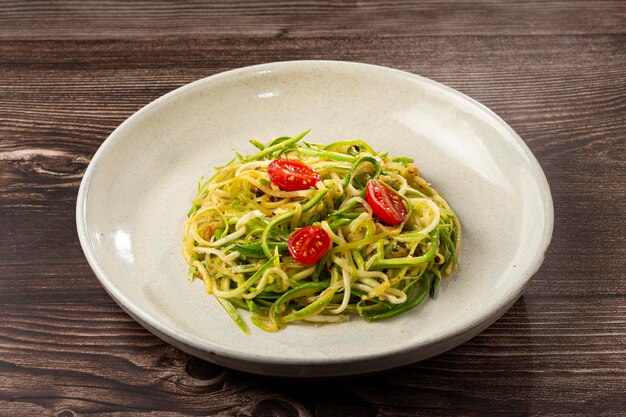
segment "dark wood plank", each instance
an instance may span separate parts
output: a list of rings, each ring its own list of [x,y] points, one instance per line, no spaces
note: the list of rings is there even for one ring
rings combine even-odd
[[[381,2],[374,0],[356,1],[350,0],[295,2],[282,0],[264,1],[222,1],[208,3],[195,0],[175,2],[118,2],[76,1],[56,2],[34,1],[5,1],[0,19],[0,39],[124,39],[135,38],[204,36],[211,37],[314,37],[343,36],[366,37],[376,34],[387,36],[428,35],[527,35],[623,33],[626,14],[624,3],[619,1],[481,1],[477,2],[396,0]]]
[[[626,3],[622,2],[364,2],[273,2],[183,3],[7,2],[0,4],[0,317],[0,415],[159,415],[332,416],[511,415],[623,415],[626,405],[626,226],[623,221],[626,212]],[[443,355],[421,363],[372,376],[330,381],[284,381],[229,371],[184,354],[156,339],[121,311],[99,285],[84,258],[76,234],[74,215],[77,189],[85,169],[96,149],[115,127],[143,105],[180,85],[222,71],[251,64],[292,59],[343,59],[384,65],[417,73],[459,89],[495,110],[524,138],[541,163],[551,185],[555,206],[555,233],[545,262],[526,292],[507,314],[476,338]]]

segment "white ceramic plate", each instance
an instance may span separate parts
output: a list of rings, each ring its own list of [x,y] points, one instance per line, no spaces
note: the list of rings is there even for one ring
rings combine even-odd
[[[444,352],[473,337],[501,316],[514,303],[540,265],[552,235],[553,209],[549,187],[539,164],[519,136],[489,109],[453,89],[412,74],[377,66],[333,61],[299,61],[267,64],[234,70],[199,80],[165,95],[134,114],[111,134],[92,159],[81,184],[77,206],[77,228],[84,253],[103,286],[123,309],[154,334],[185,351],[218,364],[253,373],[298,377],[321,377],[363,373],[399,366]],[[291,325],[278,333],[266,333],[252,326],[250,335],[242,334],[198,281],[191,284],[186,280],[186,265],[181,255],[182,228],[199,178],[231,159],[235,150],[246,155],[255,152],[247,139],[254,138],[264,141],[276,136],[296,134],[310,128],[309,141],[326,142],[342,139],[363,139],[379,150],[415,158],[423,176],[439,190],[456,211],[465,227],[460,273],[440,287],[435,300],[427,299],[417,308],[392,320],[370,324],[356,317],[343,324],[323,326]]]

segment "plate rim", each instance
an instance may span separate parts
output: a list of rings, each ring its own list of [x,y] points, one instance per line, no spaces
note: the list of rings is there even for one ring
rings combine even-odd
[[[251,74],[283,69],[293,66],[312,66],[341,67],[368,70],[427,83],[469,103],[479,108],[510,135],[528,159],[532,175],[537,184],[543,206],[545,224],[538,249],[528,267],[521,275],[528,275],[522,279],[517,280],[513,289],[499,306],[511,306],[520,296],[542,264],[553,235],[554,221],[554,207],[549,184],[540,164],[525,142],[505,121],[489,108],[472,98],[444,84],[416,74],[387,67],[357,62],[330,60],[297,60],[272,62],[238,68],[214,74],[183,85],[159,97],[136,111],[119,125],[102,143],[92,158],[82,178],[77,197],[76,212],[76,225],[81,247],[90,266],[102,286],[120,307],[144,327],[161,338],[164,335],[177,342],[176,347],[186,351],[185,346],[211,355],[207,360],[218,363],[210,358],[221,357],[229,361],[244,362],[257,365],[302,368],[312,368],[330,365],[364,363],[395,355],[405,358],[387,367],[381,366],[378,370],[399,366],[413,362],[411,353],[426,346],[433,346],[455,337],[460,337],[467,340],[479,333],[485,323],[491,324],[504,314],[509,308],[499,313],[498,309],[481,312],[461,326],[450,327],[433,339],[423,340],[405,347],[380,353],[354,355],[349,358],[322,358],[286,359],[275,356],[261,355],[255,356],[202,340],[170,327],[132,301],[109,278],[98,260],[89,235],[86,206],[92,180],[99,170],[100,162],[121,137],[121,133],[133,125],[143,114],[179,95],[211,83],[219,83],[221,79],[240,74]],[[331,376],[354,374],[353,370],[346,372],[339,368]],[[434,356],[459,345],[455,344],[429,356]],[[258,372],[269,375],[274,372]]]

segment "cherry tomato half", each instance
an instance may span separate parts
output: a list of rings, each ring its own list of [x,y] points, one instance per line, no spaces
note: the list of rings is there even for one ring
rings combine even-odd
[[[370,180],[366,187],[366,200],[371,207],[375,216],[383,223],[389,225],[396,225],[401,223],[406,219],[407,211],[402,199],[396,191],[376,180]]]
[[[277,185],[282,191],[291,191],[306,190],[314,186],[321,178],[319,173],[307,165],[299,161],[282,158],[274,160],[268,165],[268,174],[273,183]]]
[[[319,226],[305,226],[292,234],[288,241],[288,250],[292,257],[301,264],[309,265],[318,262],[327,252],[331,245],[331,240],[327,232]]]

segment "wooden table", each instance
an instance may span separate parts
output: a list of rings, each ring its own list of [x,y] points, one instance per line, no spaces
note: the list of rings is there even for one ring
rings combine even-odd
[[[279,2],[156,2],[152,4],[125,2],[1,2],[0,16],[0,416],[76,415],[159,416],[206,415],[268,416],[569,415],[626,415],[626,41],[626,2],[428,2],[312,1],[294,4]],[[555,208],[554,236],[544,264],[521,299],[494,325],[464,345],[430,360],[372,376],[326,381],[283,381],[230,371],[196,359],[160,341],[127,316],[102,289],[83,256],[75,229],[75,205],[78,186],[91,157],[113,129],[146,103],[188,82],[226,70],[258,63],[296,59],[340,59],[388,66],[426,76],[464,92],[494,110],[518,132],[538,158],[551,185]]]

